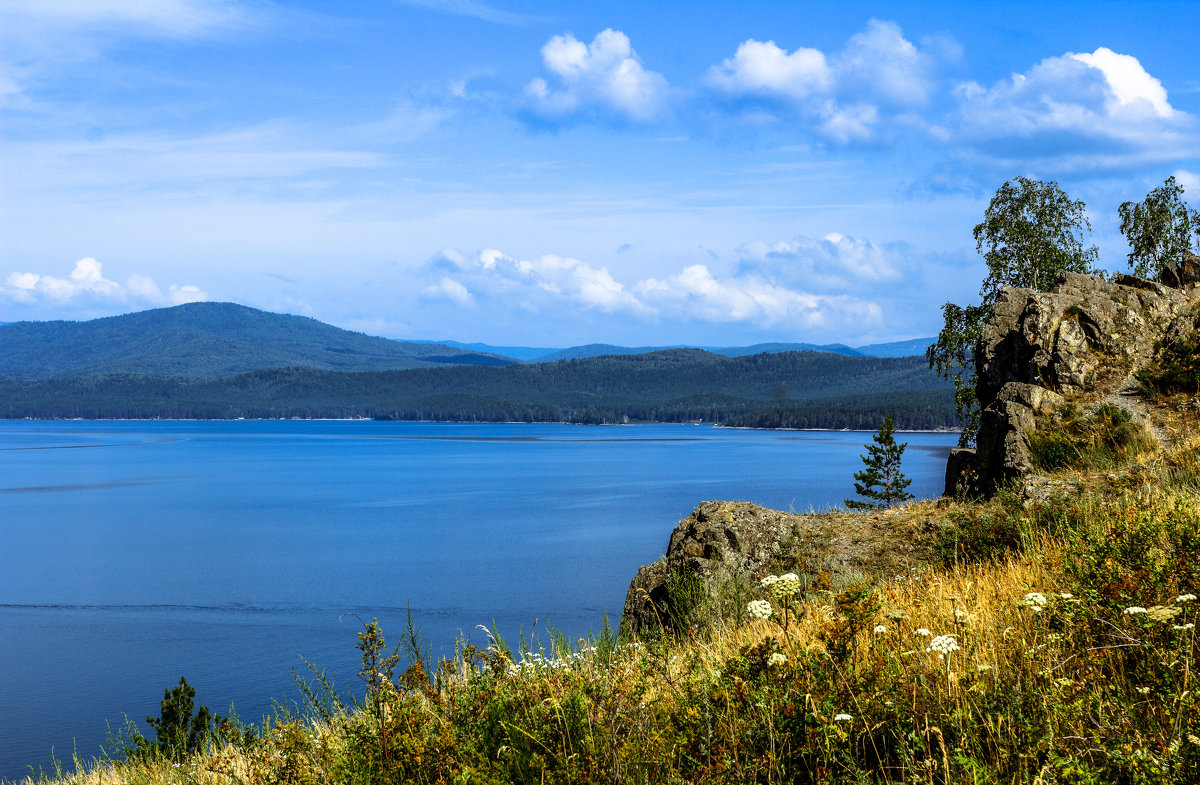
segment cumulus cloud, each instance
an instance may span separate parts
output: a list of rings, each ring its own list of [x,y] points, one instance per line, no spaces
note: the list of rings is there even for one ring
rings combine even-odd
[[[906,39],[897,23],[871,19],[865,30],[851,37],[844,49],[830,54],[801,46],[790,53],[773,41],[747,40],[740,45],[733,56],[710,68],[704,80],[708,87],[728,100],[751,104],[750,112],[760,116],[764,112],[774,118],[783,115],[799,121],[801,125],[837,142],[871,139],[877,135],[882,119],[926,105],[935,89],[935,58]]]
[[[798,237],[792,240],[769,243],[758,241],[746,244],[739,249],[739,273],[743,275],[758,275],[786,285],[804,285],[816,291],[852,291],[863,286],[897,281],[905,275],[903,256],[894,246],[882,247],[870,241],[836,233],[830,233],[821,238]]]
[[[633,317],[646,322],[669,320],[777,328],[805,328],[847,325],[857,327],[878,322],[881,312],[877,305],[846,294],[813,294],[802,287],[785,285],[752,270],[725,277],[715,274],[704,264],[691,265],[667,277],[641,279],[627,284],[616,279],[607,269],[595,267],[577,259],[547,254],[532,260],[518,260],[492,248],[470,255],[448,248],[437,255],[425,268],[425,274],[439,279],[423,289],[423,296],[453,302],[461,307],[492,306],[507,309],[515,306],[531,313],[545,314],[574,309]],[[456,291],[474,298],[469,301],[455,298]]]
[[[813,328],[826,327],[833,323],[856,323],[858,327],[878,323],[881,319],[881,311],[877,305],[845,296],[816,295],[779,286],[757,276],[740,276],[720,279],[713,275],[705,265],[692,265],[663,280],[649,279],[639,282],[634,289],[660,311],[675,317],[709,322],[726,323],[740,322],[768,328]]]
[[[194,285],[170,285],[165,293],[153,279],[140,275],[132,275],[124,285],[104,277],[101,263],[94,258],[88,257],[77,261],[69,275],[65,278],[29,272],[11,272],[0,287],[0,299],[24,305],[47,304],[63,305],[72,303],[94,305],[131,303],[140,305],[165,306],[208,300],[208,294]]]
[[[987,88],[974,81],[961,84],[954,90],[958,100],[957,137],[974,144],[976,153],[999,163],[1040,159],[1058,169],[1103,169],[1136,161],[1171,160],[1200,150],[1192,117],[1173,108],[1160,81],[1147,73],[1137,58],[1102,47],[1089,54],[1069,53],[1043,60],[1024,73],[1018,73]]]
[[[549,79],[537,77],[527,85],[525,92],[536,115],[546,120],[562,120],[581,113],[597,112],[633,122],[653,122],[666,114],[670,86],[661,74],[644,69],[624,32],[607,29],[597,35],[588,46],[569,33],[553,37],[542,49],[543,62],[550,75]]]

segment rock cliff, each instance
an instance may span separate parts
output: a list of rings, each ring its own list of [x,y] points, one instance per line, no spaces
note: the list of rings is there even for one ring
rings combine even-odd
[[[737,592],[747,590],[768,572],[797,571],[813,576],[826,572],[830,577],[855,572],[904,574],[928,557],[923,544],[929,540],[916,534],[930,525],[927,518],[898,509],[869,513],[791,514],[743,502],[704,501],[673,530],[664,558],[640,568],[628,590],[621,624],[636,634],[664,627],[686,627],[689,602],[687,580],[694,580],[708,604],[744,605],[745,599]]]
[[[1200,327],[1197,309],[1200,299],[1195,256],[1172,270],[1181,287],[1177,288],[1118,273],[1111,281],[1065,272],[1050,293],[1007,287],[1000,291],[976,348],[977,391],[982,412],[976,450],[955,450],[947,465],[947,495],[991,495],[998,485],[1031,473],[1030,438],[1038,417],[1050,414],[1067,400],[1096,401],[1105,398],[1137,415],[1133,373],[1151,360],[1158,342]]]

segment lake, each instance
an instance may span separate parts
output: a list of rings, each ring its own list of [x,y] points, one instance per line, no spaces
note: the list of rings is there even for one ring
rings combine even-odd
[[[494,624],[509,638],[554,627],[575,638],[600,628],[605,610],[617,625],[626,589],[638,566],[661,556],[672,528],[703,499],[743,500],[795,512],[826,508],[850,496],[869,433],[748,431],[689,425],[604,426],[410,423],[351,421],[128,422],[24,422],[0,422],[0,779],[14,779],[55,757],[69,762],[74,747],[90,759],[127,714],[145,733],[165,689],[186,676],[201,703],[224,715],[232,704],[242,719],[258,721],[274,699],[296,699],[291,670],[306,670],[300,656],[330,671],[347,690],[357,689],[356,619],[378,617],[389,641],[396,642],[409,610],[438,654],[450,655],[457,635],[484,642],[476,624]],[[957,434],[899,434],[909,444],[902,467],[919,498],[941,494],[947,454]]]

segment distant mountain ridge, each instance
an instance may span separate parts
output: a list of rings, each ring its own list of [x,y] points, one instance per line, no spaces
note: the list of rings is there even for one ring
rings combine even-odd
[[[271,313],[231,303],[200,302],[87,321],[16,322],[0,326],[0,376],[23,379],[44,379],[103,374],[128,374],[171,377],[212,378],[267,369],[300,367],[321,370],[354,372],[413,369],[453,365],[505,365],[517,362],[509,358],[442,345],[395,341],[344,330],[307,317]]]
[[[630,347],[607,344],[590,344],[558,349],[506,346],[494,346],[482,343],[462,343],[450,340],[437,342],[466,350],[486,352],[530,362],[550,362],[565,359],[577,359],[606,355],[633,355],[673,349],[696,348],[715,354],[731,357],[737,357],[761,353],[776,353],[792,351],[812,351],[864,357],[889,358],[924,355],[926,348],[935,342],[937,338],[930,337],[852,347],[840,343],[824,344],[780,342],[762,343],[739,347],[722,347],[681,345]]]

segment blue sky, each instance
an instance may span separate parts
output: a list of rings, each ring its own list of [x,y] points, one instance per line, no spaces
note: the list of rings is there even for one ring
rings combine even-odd
[[[970,234],[998,185],[1018,174],[1055,181],[1087,205],[1104,268],[1126,269],[1116,210],[1174,175],[1200,207],[1200,64],[1194,47],[1200,3],[1010,2],[658,2],[550,3],[462,0],[287,2],[207,0],[4,0],[0,19],[0,321],[92,318],[205,298],[288,312],[387,337],[553,346],[583,343],[740,345],[762,341],[878,342],[936,334],[943,301],[973,302],[985,271]]]

